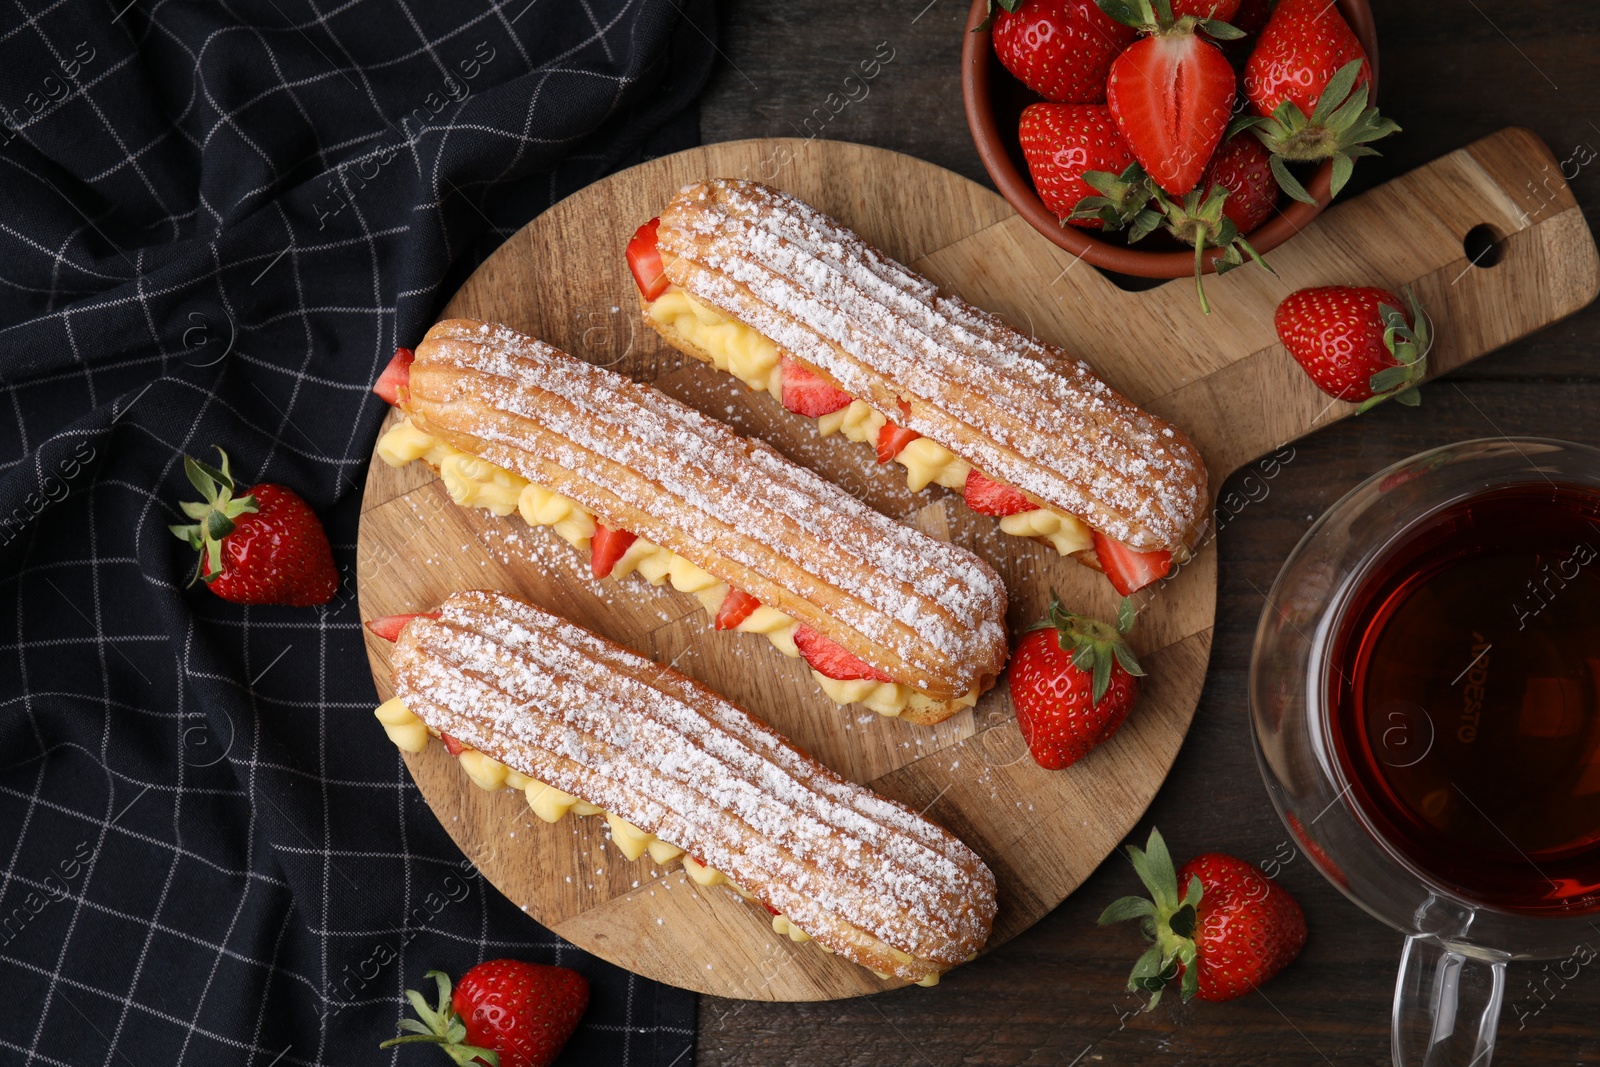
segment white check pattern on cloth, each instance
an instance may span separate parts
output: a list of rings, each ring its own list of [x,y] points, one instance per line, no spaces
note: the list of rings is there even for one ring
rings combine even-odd
[[[0,44],[0,530],[0,968],[15,1008],[0,1023],[0,1064],[327,1065],[422,1062],[438,1053],[377,1049],[432,966],[457,975],[482,958],[509,956],[576,967],[592,981],[593,1003],[561,1064],[688,1065],[695,1001],[591,958],[527,920],[464,862],[369,716],[375,699],[362,650],[353,569],[360,481],[383,410],[369,387],[398,344],[415,343],[447,294],[488,251],[551,202],[619,167],[696,142],[695,98],[715,52],[711,0],[517,0],[460,5],[394,0],[261,0],[199,5],[154,0],[15,3]],[[180,457],[213,458],[223,445],[243,482],[280,482],[300,492],[325,520],[344,581],[326,609],[240,607],[188,586],[193,554],[165,530],[188,495]]]

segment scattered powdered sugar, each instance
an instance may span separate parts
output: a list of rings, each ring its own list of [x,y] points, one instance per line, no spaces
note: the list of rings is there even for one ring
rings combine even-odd
[[[748,439],[671,398],[604,369],[576,360],[506,327],[452,319],[432,328],[412,364],[411,415],[432,433],[578,502],[606,524],[636,533],[849,646],[852,631],[872,647],[851,649],[904,683],[953,697],[996,674],[1006,655],[1005,590],[997,574],[975,554],[884,517],[856,498],[758,440]]]
[[[762,333],[788,353],[827,374],[846,392],[967,460],[990,476],[1014,486],[1138,549],[1177,548],[1198,531],[1206,499],[1206,471],[1198,453],[1186,438],[1115,391],[1082,362],[1015,330],[878,252],[848,229],[790,195],[745,180],[713,179],[686,186],[662,213],[658,234],[671,279],[691,294]]]
[[[995,911],[993,875],[979,858],[952,835],[903,806],[835,774],[801,753],[774,731],[701,685],[506,594],[475,591],[452,595],[438,620],[417,619],[402,635],[393,655],[395,690],[422,721],[532,777],[589,801],[701,859],[843,955],[870,956],[862,931],[921,960],[954,966],[983,945]],[[881,971],[882,959],[866,960]]]

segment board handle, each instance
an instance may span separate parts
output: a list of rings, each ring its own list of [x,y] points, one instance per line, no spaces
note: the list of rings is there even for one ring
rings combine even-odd
[[[1436,339],[1429,360],[1429,381],[1580,310],[1600,295],[1600,259],[1592,234],[1552,151],[1530,130],[1509,127],[1333,207],[1271,257],[1280,274],[1271,303],[1304,286],[1344,283],[1410,286],[1431,316]],[[1265,318],[1262,349],[1145,403],[1148,408],[1186,429],[1206,457],[1217,485],[1231,472],[1321,427],[1354,414],[1358,405],[1331,400],[1312,384],[1277,340],[1265,305],[1252,310]]]

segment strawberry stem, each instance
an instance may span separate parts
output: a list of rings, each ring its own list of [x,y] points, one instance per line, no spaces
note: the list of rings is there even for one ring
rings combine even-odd
[[[1119,608],[1118,623],[1114,626],[1091,617],[1070,612],[1061,603],[1053,590],[1044,619],[1030,626],[1027,630],[1052,629],[1057,631],[1060,649],[1073,654],[1073,663],[1078,669],[1092,674],[1092,702],[1098,703],[1109,687],[1113,660],[1130,675],[1143,678],[1145,673],[1123,637],[1133,629],[1137,614],[1130,598],[1124,598]]]
[[[397,1026],[412,1033],[383,1041],[378,1048],[388,1048],[408,1044],[430,1044],[438,1046],[460,1067],[467,1067],[479,1061],[493,1067],[499,1067],[499,1056],[495,1051],[465,1044],[466,1026],[451,1004],[452,983],[448,975],[439,970],[430,970],[425,976],[436,980],[439,998],[437,1008],[431,1007],[420,993],[414,990],[405,990],[406,995],[419,1019],[402,1018]]]
[[[1242,235],[1237,225],[1223,213],[1230,190],[1225,186],[1213,183],[1203,194],[1198,187],[1177,200],[1158,190],[1154,193],[1156,202],[1165,218],[1165,225],[1169,233],[1195,248],[1195,279],[1201,307],[1206,314],[1211,314],[1203,286],[1204,253],[1209,247],[1223,251],[1215,263],[1216,274],[1223,274],[1243,264],[1246,254],[1255,264],[1271,273],[1276,273]]]
[[[195,575],[188,584],[192,586],[197,581],[212,582],[222,573],[222,542],[236,527],[236,520],[244,514],[258,512],[255,496],[232,497],[236,488],[227,454],[220,446],[215,446],[220,456],[220,467],[213,467],[184,455],[184,470],[188,479],[204,498],[202,502],[188,501],[180,502],[180,509],[196,523],[169,525],[168,530],[201,554]]]
[[[1197,926],[1197,909],[1204,891],[1198,876],[1192,876],[1180,899],[1175,868],[1159,830],[1152,828],[1146,847],[1129,846],[1126,854],[1151,898],[1123,897],[1106,908],[1097,922],[1101,926],[1139,918],[1143,934],[1152,943],[1135,964],[1129,976],[1127,989],[1152,994],[1145,1010],[1154,1010],[1164,989],[1182,972],[1182,999],[1187,1002],[1198,990],[1197,951],[1193,936]]]
[[[1423,307],[1409,286],[1402,289],[1410,316],[1391,305],[1379,304],[1379,314],[1385,326],[1383,342],[1397,363],[1372,374],[1368,384],[1374,395],[1362,402],[1356,412],[1361,413],[1390,398],[1406,406],[1420,405],[1418,386],[1427,375],[1427,358],[1432,342],[1431,323]]]
[[[1286,162],[1310,162],[1333,159],[1330,195],[1337,196],[1353,173],[1353,162],[1356,157],[1379,154],[1368,144],[1399,131],[1401,127],[1368,105],[1369,86],[1356,84],[1364,60],[1354,59],[1340,68],[1325,86],[1309,118],[1293,101],[1283,100],[1270,116],[1237,121],[1229,133],[1249,127],[1272,154],[1271,168],[1283,190],[1295,199],[1312,205],[1317,202],[1287,168]]]

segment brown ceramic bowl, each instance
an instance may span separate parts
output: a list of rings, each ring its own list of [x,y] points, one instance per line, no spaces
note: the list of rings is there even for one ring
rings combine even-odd
[[[988,28],[977,29],[988,16],[989,0],[973,0],[962,55],[962,83],[967,120],[980,157],[1001,195],[1039,232],[1059,246],[1102,269],[1146,278],[1176,278],[1193,274],[1195,253],[1162,233],[1153,234],[1131,247],[1118,237],[1099,237],[1095,231],[1062,224],[1045,206],[1033,188],[1019,144],[1018,127],[1022,109],[1041,99],[1012,77],[997,60]],[[1251,245],[1263,254],[1276,247],[1308,224],[1330,202],[1331,163],[1324,162],[1303,184],[1318,203],[1314,206],[1283,197],[1277,215],[1248,235]],[[1371,100],[1376,101],[1378,77],[1378,49],[1375,29],[1368,0],[1338,0],[1338,8],[1364,47],[1372,69]],[[1205,270],[1212,273],[1219,250],[1205,252]]]

